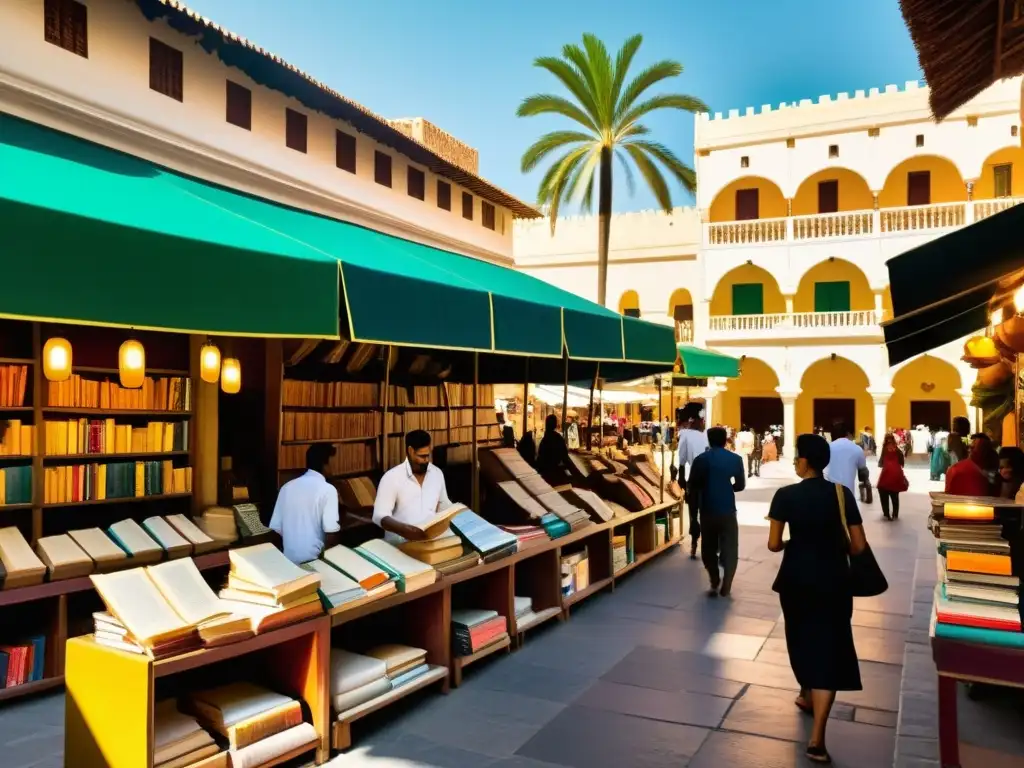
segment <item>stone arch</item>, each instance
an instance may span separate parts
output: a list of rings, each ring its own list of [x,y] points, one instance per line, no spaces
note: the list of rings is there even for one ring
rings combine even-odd
[[[893,392],[887,405],[887,423],[884,428],[911,428],[918,423],[926,423],[928,427],[949,429],[952,418],[967,415],[966,403],[958,391],[963,385],[961,373],[953,364],[934,356],[925,354],[903,363],[895,369],[892,379]]]
[[[739,378],[729,381],[725,391],[719,396],[721,400],[720,415],[715,419],[725,425],[738,429],[746,422],[755,429],[766,430],[770,425],[783,423],[782,401],[777,391],[780,384],[780,377],[773,367],[763,359],[744,355],[741,359]]]
[[[623,292],[619,301],[618,310],[620,314],[624,315],[628,314],[634,317],[640,317],[640,301],[638,292],[634,290],[630,289]]]
[[[816,284],[835,283],[848,283],[848,311],[871,310],[875,309],[874,296],[868,277],[860,267],[844,259],[833,257],[813,265],[797,278],[797,289],[794,295],[793,312],[829,311],[817,308],[829,303],[824,290],[816,288]],[[836,307],[833,311],[844,311]]]
[[[978,200],[988,200],[996,198],[995,179],[995,167],[1002,165],[1010,165],[1011,187],[1009,197],[1024,197],[1024,149],[1019,145],[1011,145],[1002,148],[988,155],[983,162],[976,176],[976,180],[973,189],[973,199]]]
[[[935,204],[967,201],[966,184],[959,168],[953,161],[940,155],[922,154],[905,159],[890,170],[879,195],[879,208],[904,207],[908,205],[908,174],[925,171],[930,173],[931,194],[930,203]]]
[[[709,311],[712,316],[747,314],[743,311],[734,311],[735,286],[758,284],[762,285],[762,314],[785,313],[785,300],[778,283],[774,276],[764,268],[749,263],[738,266],[727,272],[719,279],[712,293]]]
[[[797,435],[812,431],[815,427],[832,428],[830,423],[815,424],[816,419],[820,421],[832,420],[836,418],[853,419],[853,423],[849,425],[855,432],[865,426],[873,426],[874,417],[872,397],[868,394],[869,378],[861,366],[846,357],[833,355],[813,361],[800,375],[800,393],[795,404],[795,426]]]
[[[690,343],[694,340],[694,310],[692,296],[689,290],[684,288],[674,290],[668,302],[668,316],[676,329],[676,341]]]
[[[730,182],[715,194],[709,207],[709,221],[713,223],[737,221],[736,198],[738,190],[754,189],[758,191],[759,210],[757,218],[762,219],[781,218],[787,216],[788,210],[786,199],[779,185],[769,179],[758,176],[746,176]]]
[[[819,183],[834,180],[838,182],[838,208],[839,212],[869,210],[873,209],[873,195],[869,184],[860,174],[845,167],[833,166],[815,172],[802,181],[792,199],[792,215],[797,216],[819,214]]]

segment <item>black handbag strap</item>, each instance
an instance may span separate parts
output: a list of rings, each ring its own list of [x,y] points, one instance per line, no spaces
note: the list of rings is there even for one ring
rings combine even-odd
[[[841,521],[842,523],[843,529],[848,545],[852,544],[850,537],[846,514],[846,509],[844,487],[841,483],[834,484],[837,496]]]

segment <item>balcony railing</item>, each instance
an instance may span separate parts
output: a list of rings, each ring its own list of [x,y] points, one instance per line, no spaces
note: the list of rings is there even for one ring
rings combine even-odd
[[[766,219],[710,223],[706,225],[706,243],[711,246],[746,245],[799,241],[804,242],[822,239],[871,236],[887,233],[911,233],[956,228],[986,218],[1023,202],[1024,198],[998,198],[998,199],[889,208]]]
[[[677,343],[692,343],[694,340],[694,334],[693,321],[675,321],[676,332],[675,335]]]
[[[756,336],[766,333],[775,333],[785,330],[798,330],[802,333],[809,332],[814,335],[846,329],[861,329],[866,331],[877,332],[879,324],[879,318],[875,310],[856,310],[843,312],[812,312],[711,316],[709,320],[709,333],[714,334],[723,334],[741,336],[748,334]]]

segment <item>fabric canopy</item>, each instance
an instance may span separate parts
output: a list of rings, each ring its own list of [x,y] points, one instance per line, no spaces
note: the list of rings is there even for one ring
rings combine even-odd
[[[735,378],[739,376],[739,369],[740,361],[736,358],[702,348],[680,343],[677,348],[681,366],[681,373],[688,377],[697,379],[716,378]]]
[[[136,158],[0,113],[0,222],[4,227],[8,274],[20,287],[3,312],[15,316],[230,334],[337,337],[342,329],[352,341],[560,358],[564,347],[573,360],[671,366],[675,356],[673,329],[623,316],[521,272],[266,201],[177,174]],[[339,329],[339,311],[348,325]]]
[[[1018,205],[892,258],[887,262],[894,318],[882,324],[891,366],[984,328],[989,324],[990,303],[999,301],[1006,290],[1016,284],[1024,267],[1024,246],[1018,237],[1024,226],[1024,206]]]

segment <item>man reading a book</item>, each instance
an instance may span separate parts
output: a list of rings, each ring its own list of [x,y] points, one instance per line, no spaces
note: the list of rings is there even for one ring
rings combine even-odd
[[[328,464],[337,451],[334,445],[323,443],[310,445],[306,454],[307,472],[283,485],[279,493],[269,527],[281,537],[283,553],[293,562],[299,564],[317,559],[324,549],[335,544],[340,527],[338,495],[336,488],[326,480]]]
[[[433,518],[436,514],[451,507],[452,503],[448,497],[443,472],[431,463],[432,450],[430,434],[423,430],[413,430],[406,435],[406,460],[383,475],[378,488],[373,513],[373,521],[385,531],[385,539],[395,544],[403,540],[416,541],[425,540],[428,534],[418,525]]]

